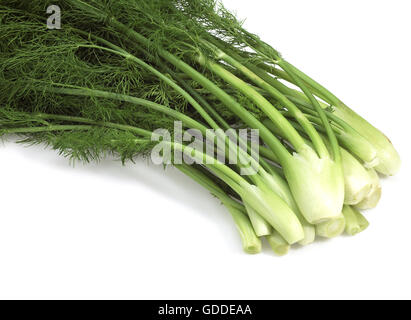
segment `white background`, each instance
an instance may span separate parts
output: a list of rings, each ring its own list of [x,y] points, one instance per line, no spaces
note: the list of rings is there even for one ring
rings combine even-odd
[[[123,167],[119,162],[108,160],[99,164],[70,166],[67,159],[59,157],[56,152],[38,147],[29,148],[8,142],[0,146],[1,195],[0,228],[0,298],[52,298],[199,299],[368,298],[411,298],[411,271],[410,148],[411,4],[409,0],[367,1],[288,0],[284,1],[254,0],[225,0],[226,7],[236,10],[240,18],[247,18],[246,26],[282,52],[286,58],[329,88],[388,135],[402,155],[403,166],[399,175],[383,181],[383,197],[378,208],[366,213],[372,225],[366,232],[353,238],[343,237],[329,241],[321,241],[305,248],[292,250],[288,256],[278,259],[267,246],[260,255],[250,256],[242,252],[239,238],[229,215],[207,192],[175,170],[156,167],[143,160]]]

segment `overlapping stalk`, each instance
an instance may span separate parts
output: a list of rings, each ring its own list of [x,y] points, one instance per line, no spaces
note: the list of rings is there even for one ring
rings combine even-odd
[[[151,153],[154,142],[162,139],[155,129],[175,130],[174,121],[181,121],[185,135],[193,128],[202,134],[205,144],[218,141],[227,148],[222,155],[227,161],[231,152],[248,161],[228,165],[205,151],[196,149],[184,141],[162,142],[174,152],[178,151],[196,163],[188,165],[171,159],[178,169],[211,192],[228,209],[240,233],[244,250],[250,254],[261,251],[261,240],[264,236],[278,255],[286,254],[291,244],[306,245],[314,241],[316,235],[331,238],[345,231],[352,236],[369,226],[358,210],[375,207],[382,192],[376,171],[385,174],[394,174],[399,168],[399,156],[382,134],[352,111],[327,90],[282,58],[278,52],[255,36],[247,32],[230,13],[211,0],[161,0],[105,1],[60,0],[54,3],[62,7],[64,26],[63,30],[44,30],[43,15],[48,1],[34,0],[28,7],[15,0],[5,0],[0,6],[3,17],[0,26],[0,134],[21,134],[27,142],[48,143],[65,155],[88,162],[112,152],[125,160]],[[234,147],[224,130],[242,127],[259,130],[261,142],[259,160],[250,156],[250,141],[235,134],[240,147]],[[242,177],[241,172],[247,164],[255,174]]]

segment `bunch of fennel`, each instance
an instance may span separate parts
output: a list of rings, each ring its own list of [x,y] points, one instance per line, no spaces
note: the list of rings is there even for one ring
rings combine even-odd
[[[255,174],[242,176],[243,163],[231,164],[181,141],[168,141],[169,150],[179,151],[192,162],[179,164],[169,159],[177,168],[210,191],[228,209],[240,233],[244,250],[249,253],[261,252],[261,239],[266,238],[275,252],[282,255],[294,244],[307,245],[313,242],[316,236],[331,238],[345,232],[353,236],[368,227],[368,222],[358,209],[375,208],[382,194],[378,174],[394,175],[401,165],[398,154],[386,136],[350,109],[334,95],[283,58],[280,53],[253,34],[247,32],[233,15],[213,0],[94,0],[90,1],[74,0],[52,1],[61,8],[63,29],[47,30],[45,23],[49,0],[22,1],[4,0],[0,5],[0,135],[19,134],[25,143],[45,143],[71,159],[93,161],[113,153],[125,162],[139,156],[147,156],[161,137],[156,129],[165,129],[173,133],[175,120],[182,122],[184,134],[190,134],[188,129],[195,129],[208,139],[221,141],[230,148],[229,138],[224,131],[233,128],[245,127],[258,130],[261,138],[259,160],[248,156],[249,140],[239,139],[243,145],[238,155],[247,158]],[[207,136],[208,129],[214,129],[214,137]]]

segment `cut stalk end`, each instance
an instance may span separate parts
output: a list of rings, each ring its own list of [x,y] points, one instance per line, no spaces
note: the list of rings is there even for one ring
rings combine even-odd
[[[320,237],[329,238],[334,238],[340,235],[344,232],[346,224],[345,219],[343,215],[340,215],[340,217],[321,223],[316,225],[316,234],[320,236]]]
[[[308,245],[314,242],[315,240],[316,235],[315,226],[307,223],[306,222],[303,226],[305,236],[304,239],[298,242],[299,245],[304,246]]]
[[[237,209],[231,206],[226,206],[231,214],[235,222],[237,229],[239,232],[241,239],[244,252],[251,254],[256,254],[261,252],[262,246],[261,240],[257,237],[249,219],[244,213]]]
[[[286,255],[289,252],[290,246],[279,233],[274,230],[271,235],[267,236],[266,238],[271,247],[275,254],[282,256]]]
[[[355,208],[362,210],[365,210],[375,208],[379,202],[381,198],[382,192],[382,186],[381,188],[379,177],[376,171],[372,169],[368,169],[368,173],[370,177],[372,185],[370,192],[366,195],[362,201],[356,204],[355,203]]]

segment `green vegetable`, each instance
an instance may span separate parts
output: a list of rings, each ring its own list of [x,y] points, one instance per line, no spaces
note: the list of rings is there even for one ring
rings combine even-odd
[[[372,186],[370,191],[369,192],[361,202],[355,205],[355,207],[362,210],[375,208],[377,205],[381,197],[382,192],[382,188],[380,184],[380,180],[378,174],[375,170],[371,169],[368,169],[367,172],[369,175]]]
[[[340,216],[336,218],[316,225],[316,234],[321,237],[328,238],[334,238],[340,235],[344,232],[346,226],[346,222],[345,217],[342,213]]]
[[[336,118],[343,121],[369,142],[374,148],[376,152],[377,160],[370,163],[375,163],[375,168],[379,173],[390,176],[394,175],[399,171],[401,164],[400,156],[389,139],[380,131],[347,106],[338,98],[327,89],[295,67],[291,66],[292,69],[309,88],[317,96],[328,103]],[[271,73],[294,84],[296,84],[295,80],[290,77],[285,73],[277,70],[274,68],[268,68]],[[362,145],[356,145],[355,141],[351,147],[360,149]],[[305,99],[301,95],[297,94],[298,98]],[[273,61],[267,60],[267,64]]]
[[[345,231],[347,234],[353,236],[363,231],[367,228],[368,228],[369,224],[365,217],[357,210],[354,208],[350,206],[344,206],[343,210],[343,214],[346,222]]]
[[[290,247],[288,243],[275,231],[272,231],[274,232],[270,235],[266,237],[268,242],[270,245],[272,249],[277,255],[282,256],[286,255],[288,252]]]
[[[25,144],[44,143],[73,160],[96,161],[110,154],[119,157],[124,163],[137,157],[148,156],[160,147],[166,164],[174,165],[185,174],[208,190],[226,207],[239,231],[245,253],[261,252],[261,239],[265,237],[278,255],[286,254],[291,244],[309,245],[317,236],[334,237],[346,230],[352,235],[369,225],[363,216],[345,203],[360,208],[367,208],[377,205],[381,192],[377,171],[386,174],[395,173],[400,165],[398,155],[377,130],[353,112],[328,91],[285,60],[278,52],[255,35],[248,33],[233,15],[213,0],[90,0],[62,0],[53,2],[62,8],[62,30],[46,30],[44,21],[48,0],[32,0],[29,7],[20,1],[6,0],[0,3],[0,135],[19,134]],[[252,144],[248,137],[241,136],[234,128],[258,129],[260,140],[260,158],[251,157]],[[193,142],[193,129],[203,136]],[[178,134],[189,139],[165,139]],[[201,149],[194,145],[200,139]],[[216,143],[209,151],[206,146]],[[233,164],[232,153],[237,161]]]

